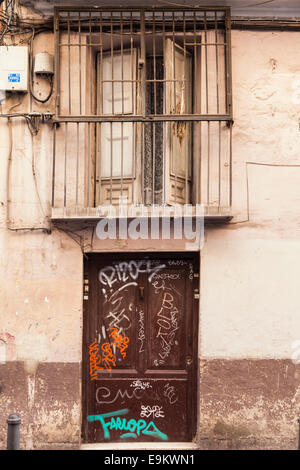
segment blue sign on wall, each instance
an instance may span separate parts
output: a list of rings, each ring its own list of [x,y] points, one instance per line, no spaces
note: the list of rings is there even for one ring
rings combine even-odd
[[[19,84],[20,80],[20,73],[10,73],[12,74],[8,74],[8,82],[18,82]]]

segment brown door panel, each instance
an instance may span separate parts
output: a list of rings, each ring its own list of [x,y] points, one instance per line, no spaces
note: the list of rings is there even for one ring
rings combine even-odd
[[[185,359],[188,354],[186,342],[186,317],[185,313],[187,300],[185,269],[169,269],[167,266],[162,273],[157,273],[154,277],[152,283],[148,283],[148,329],[150,337],[148,343],[147,369],[165,371],[174,369],[177,370],[185,370],[186,366]]]

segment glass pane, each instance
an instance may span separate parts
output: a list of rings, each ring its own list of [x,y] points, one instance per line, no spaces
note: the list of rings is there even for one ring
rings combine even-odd
[[[125,123],[116,122],[118,123],[102,123],[101,128],[101,142],[100,146],[101,158],[101,176],[104,177],[127,177],[132,175],[133,149],[133,123],[123,122]],[[123,172],[122,169],[122,159],[123,161]]]
[[[114,51],[113,58],[111,55],[103,57],[102,64],[100,64],[103,95],[102,98],[102,114],[134,114],[134,94],[133,92],[135,84],[130,81],[134,80],[135,74],[135,49],[131,55],[131,51],[127,51],[122,53]]]

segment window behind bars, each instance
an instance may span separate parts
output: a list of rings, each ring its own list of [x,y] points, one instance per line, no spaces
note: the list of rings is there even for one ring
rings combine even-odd
[[[176,9],[90,9],[56,8],[55,15],[56,102],[53,178],[53,207],[79,211],[83,208],[92,208],[102,204],[118,204],[120,196],[130,203],[159,204],[203,203],[217,212],[231,204],[231,124],[232,120],[231,95],[230,34],[230,16],[228,8],[210,9],[196,8]]]

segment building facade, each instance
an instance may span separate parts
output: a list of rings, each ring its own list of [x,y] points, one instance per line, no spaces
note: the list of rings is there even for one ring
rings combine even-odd
[[[102,2],[8,1],[1,2],[0,59],[0,152],[3,163],[1,171],[0,235],[2,288],[0,318],[0,440],[5,447],[7,415],[16,412],[21,416],[21,447],[25,449],[64,449],[108,446],[202,449],[296,449],[300,411],[300,327],[298,294],[300,273],[299,211],[300,145],[300,9],[294,1],[249,6],[249,2],[215,2],[190,2],[186,6],[157,2],[150,6],[142,2]]]

